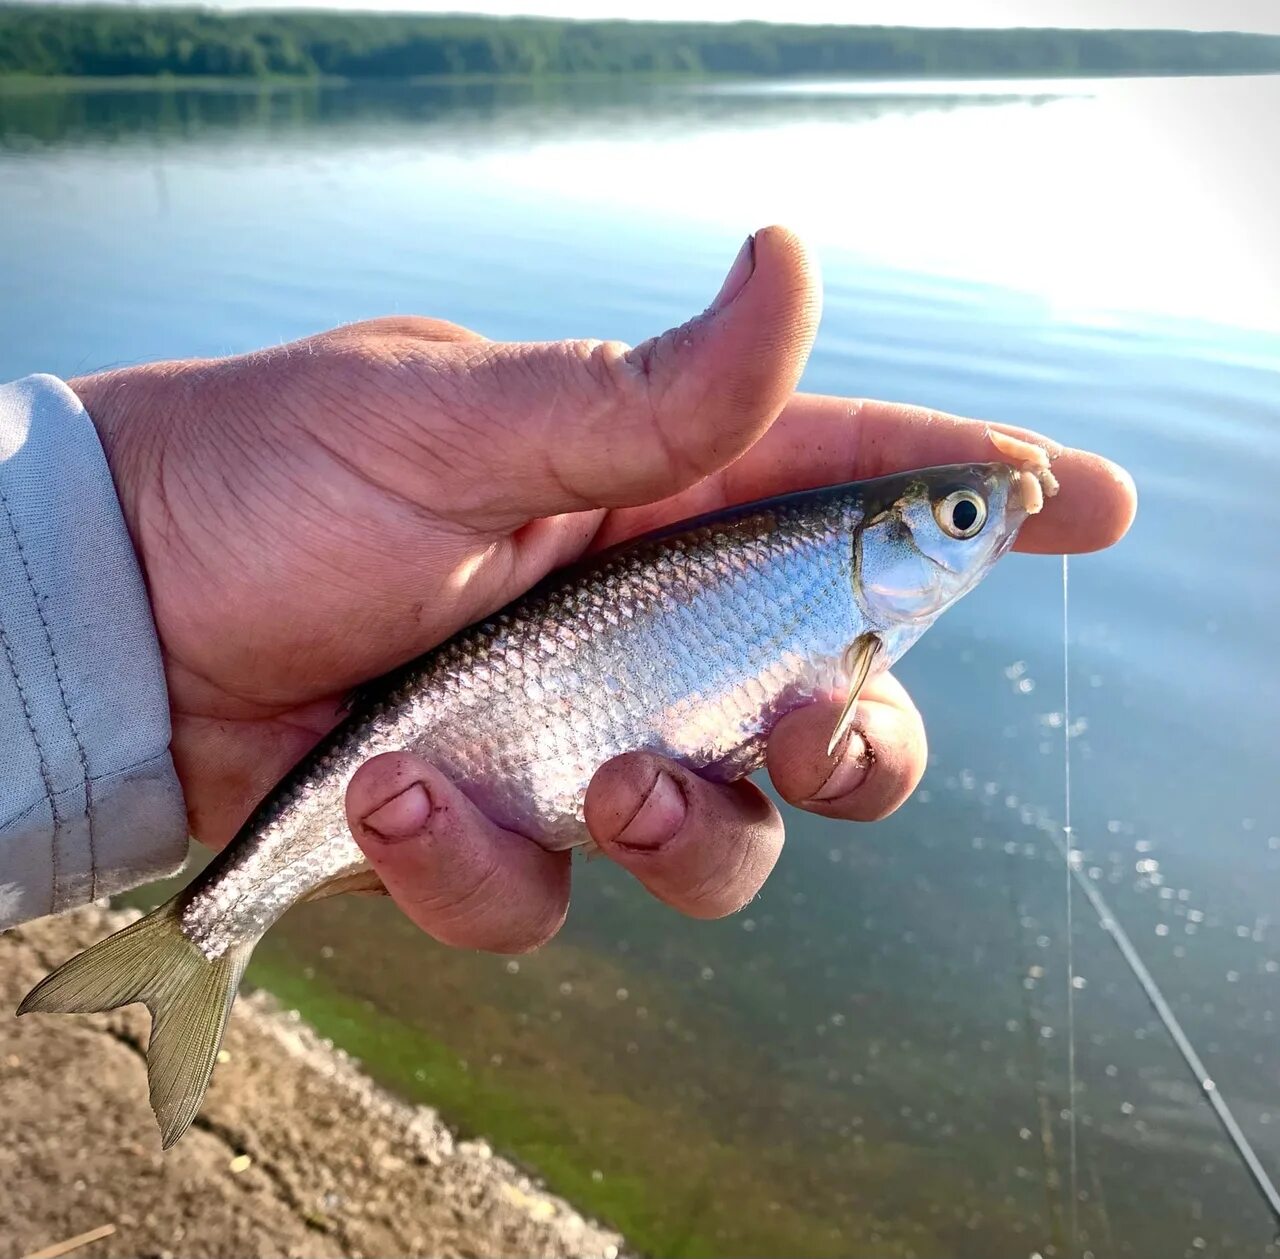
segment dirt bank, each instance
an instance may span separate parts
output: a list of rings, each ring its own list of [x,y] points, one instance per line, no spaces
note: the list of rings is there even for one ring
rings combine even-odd
[[[380,1090],[302,1024],[261,995],[239,1001],[224,1043],[225,1052],[197,1125],[172,1151],[163,1155],[146,1101],[145,1014],[139,1006],[107,1015],[10,1017],[21,996],[56,963],[134,916],[93,908],[0,935],[0,1256],[21,1256],[109,1224],[115,1232],[72,1252],[87,1259],[139,1256],[234,1259],[244,1256],[351,1257],[434,1256],[618,1256],[622,1239],[580,1217],[479,1141],[457,1141],[432,1110],[403,1105]]]

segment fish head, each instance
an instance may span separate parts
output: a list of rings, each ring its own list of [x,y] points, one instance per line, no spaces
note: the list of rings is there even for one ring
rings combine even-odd
[[[896,637],[895,630],[916,636],[943,611],[976,586],[1013,543],[1022,524],[1043,502],[1042,484],[1035,469],[1018,469],[1003,463],[974,463],[926,469],[869,483],[861,524],[854,535],[856,594],[869,623],[885,636]]]

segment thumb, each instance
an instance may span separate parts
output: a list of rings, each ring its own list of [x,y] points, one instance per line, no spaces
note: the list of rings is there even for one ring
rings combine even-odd
[[[497,430],[519,440],[491,442],[485,454],[492,475],[487,492],[488,502],[510,518],[527,519],[569,511],[646,503],[684,489],[737,458],[768,429],[796,387],[816,333],[821,303],[815,270],[798,238],[786,229],[770,226],[747,238],[710,307],[686,323],[632,349],[618,342],[580,341],[486,346],[473,367],[471,385],[481,390],[478,402]]]

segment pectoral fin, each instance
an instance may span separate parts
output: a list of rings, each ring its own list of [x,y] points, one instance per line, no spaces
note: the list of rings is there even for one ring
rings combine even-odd
[[[873,631],[858,636],[845,652],[844,664],[850,680],[848,696],[827,748],[828,757],[833,754],[851,727],[855,716],[858,697],[870,673],[874,661],[882,646],[881,641]]]

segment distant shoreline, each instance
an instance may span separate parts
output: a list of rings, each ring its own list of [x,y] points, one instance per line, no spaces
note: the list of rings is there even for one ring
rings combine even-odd
[[[350,88],[566,84],[571,83],[763,83],[767,82],[888,84],[914,81],[935,83],[1026,82],[1143,79],[1153,80],[1192,77],[1241,78],[1273,73],[1249,69],[1207,73],[1192,71],[1156,71],[1103,73],[1067,71],[1008,74],[899,74],[755,75],[694,73],[584,72],[533,75],[493,74],[424,75],[393,77],[273,75],[263,77],[153,74],[129,75],[40,75],[0,72],[0,95],[25,93],[121,90],[191,90],[260,92],[265,91]]]
[[[1280,73],[1280,36],[1170,30],[994,29],[789,24],[583,20],[327,10],[217,10],[193,7],[0,3],[0,76],[21,75],[50,80],[144,79],[163,75],[178,80],[327,80],[532,81],[580,77],[907,78],[935,79],[1096,77]]]

